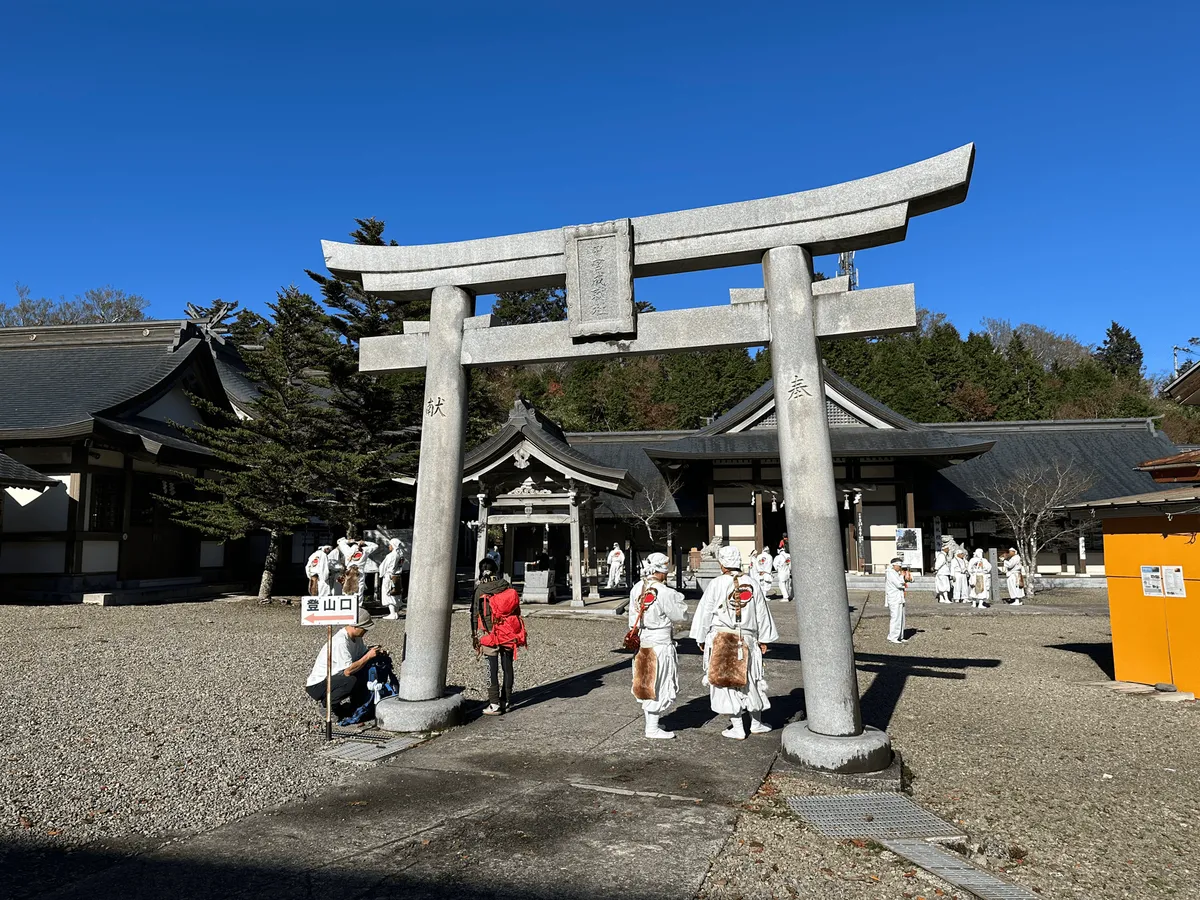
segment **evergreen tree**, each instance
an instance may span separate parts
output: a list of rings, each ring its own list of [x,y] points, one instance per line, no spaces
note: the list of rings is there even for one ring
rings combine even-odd
[[[1106,333],[1106,339],[1094,354],[1094,358],[1105,368],[1119,378],[1139,379],[1142,375],[1143,353],[1139,343],[1130,330],[1113,321]]]
[[[567,318],[566,295],[564,288],[541,288],[531,290],[502,292],[497,294],[497,298],[492,308],[492,314],[498,325],[528,324],[545,322],[562,321]]]
[[[362,337],[401,333],[405,319],[428,319],[429,301],[388,299],[366,291],[352,280],[308,272],[309,277],[319,284],[329,313],[319,317],[340,338],[325,348],[321,358],[313,362],[327,372],[329,409],[323,419],[326,442],[336,447],[339,462],[334,491],[322,502],[322,515],[332,523],[342,526],[350,537],[358,537],[364,529],[385,520],[394,520],[404,502],[391,478],[403,472],[416,473],[419,444],[420,409],[423,402],[424,373],[361,373],[357,365]],[[354,220],[359,227],[349,234],[356,243],[383,246],[385,222],[370,218]]]
[[[325,386],[310,367],[333,340],[322,327],[323,317],[315,301],[292,286],[279,293],[276,302],[269,305],[273,315],[271,322],[253,313],[242,312],[234,329],[246,344],[261,348],[244,354],[245,366],[260,391],[246,420],[203,398],[192,397],[207,423],[184,429],[190,439],[209,448],[221,463],[220,470],[186,478],[196,489],[196,498],[159,497],[176,521],[215,538],[232,539],[262,531],[268,535],[268,550],[259,586],[260,600],[271,598],[282,539],[307,523],[330,480],[328,444],[319,427],[325,412],[318,395]]]

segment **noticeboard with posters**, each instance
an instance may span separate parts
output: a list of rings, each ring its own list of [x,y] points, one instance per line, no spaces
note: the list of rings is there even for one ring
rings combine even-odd
[[[923,552],[922,529],[897,526],[896,531],[896,554],[903,560],[903,564],[912,571],[923,571]]]

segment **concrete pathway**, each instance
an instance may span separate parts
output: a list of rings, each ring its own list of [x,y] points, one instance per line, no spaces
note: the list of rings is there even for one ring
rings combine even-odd
[[[467,898],[691,898],[734,825],[738,805],[754,793],[773,762],[779,745],[779,731],[737,742],[719,736],[727,721],[713,717],[700,684],[701,659],[692,643],[681,644],[681,704],[663,723],[679,733],[675,741],[647,741],[642,735],[642,716],[629,691],[629,656],[615,653],[613,665],[521,695],[514,710],[504,717],[481,718],[363,772],[354,785],[252,816],[109,867],[47,896],[77,900],[166,897],[209,898]],[[774,706],[764,718],[781,727],[801,709],[800,666],[795,644],[781,643],[766,659]],[[782,637],[794,641],[796,627],[792,608],[775,604]]]

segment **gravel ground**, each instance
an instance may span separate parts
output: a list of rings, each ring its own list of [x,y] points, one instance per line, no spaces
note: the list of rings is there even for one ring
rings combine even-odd
[[[0,748],[0,843],[68,847],[97,842],[97,846],[136,846],[204,829],[314,791],[353,774],[353,769],[323,760],[314,753],[322,744],[323,711],[301,691],[324,633],[300,626],[297,606],[260,606],[252,599],[233,602],[188,603],[147,607],[0,607],[0,650],[7,675],[0,711],[9,729]],[[624,629],[619,621],[538,618],[529,620],[530,644],[517,661],[517,690],[610,662]],[[466,684],[471,697],[486,696],[485,672],[470,647],[468,613],[458,610],[453,617],[450,683]],[[378,622],[367,641],[399,649],[404,620]]]
[[[929,614],[910,617],[908,645],[888,645],[882,620],[865,617],[856,634],[865,721],[886,726],[911,771],[913,799],[968,833],[960,851],[986,868],[1048,897],[1132,898],[1200,896],[1200,862],[1194,856],[1200,812],[1200,710],[1195,703],[1167,703],[1118,694],[1090,683],[1107,680],[1111,658],[1108,619],[1098,616],[990,612],[975,616],[938,615],[935,603]],[[792,793],[834,793],[837,789],[779,771],[741,815],[735,833],[706,880],[702,897],[838,897],[851,898],[955,896],[952,888],[870,842],[834,841],[821,836],[782,809],[780,797]]]

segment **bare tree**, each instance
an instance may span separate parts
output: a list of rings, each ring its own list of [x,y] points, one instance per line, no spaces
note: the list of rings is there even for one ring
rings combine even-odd
[[[0,327],[18,327],[116,323],[144,320],[148,301],[140,295],[127,293],[111,286],[90,289],[70,300],[64,297],[54,300],[44,297],[34,298],[27,285],[16,284],[17,301],[14,305],[0,304]]]
[[[673,506],[675,493],[681,488],[682,480],[677,474],[651,488],[628,499],[615,497],[608,500],[608,506],[622,519],[646,530],[649,542],[653,545],[661,534],[665,511]]]
[[[1090,356],[1091,349],[1070,334],[1057,332],[1031,323],[1022,323],[1014,327],[1010,321],[1002,319],[984,318],[982,322],[984,331],[996,349],[1002,352],[1007,349],[1014,335],[1019,335],[1025,346],[1044,368],[1048,369],[1055,363],[1066,366],[1071,366]]]
[[[1025,467],[1014,472],[997,472],[980,486],[978,495],[986,507],[1005,520],[1013,537],[1018,551],[1029,567],[1030,574],[1036,572],[1038,553],[1077,537],[1087,526],[1082,522],[1074,522],[1059,510],[1063,505],[1077,500],[1094,482],[1070,460],[1054,460]],[[1032,594],[1032,577],[1026,581]]]

